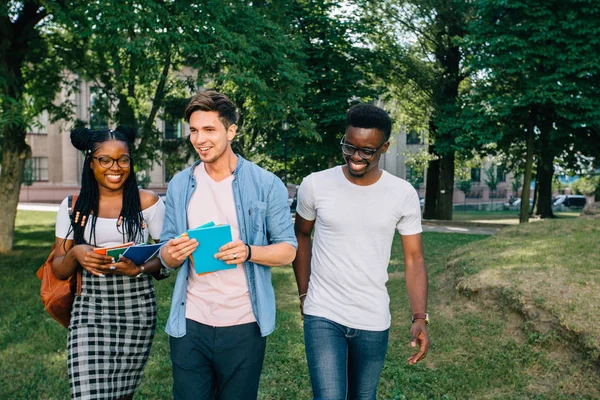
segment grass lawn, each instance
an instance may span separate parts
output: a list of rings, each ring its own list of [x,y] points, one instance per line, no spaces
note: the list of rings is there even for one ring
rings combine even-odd
[[[497,211],[469,211],[465,212],[461,211],[454,211],[452,216],[454,221],[465,221],[481,223],[497,223],[513,225],[518,225],[519,221],[519,212],[514,210],[499,210]],[[575,218],[579,216],[580,212],[555,212],[554,213],[558,219]],[[530,219],[530,221],[537,221],[534,219]]]
[[[453,254],[452,264],[465,275],[459,284],[459,288],[466,293],[477,292],[496,292],[528,316],[531,323],[539,325],[543,333],[553,332],[557,329],[575,340],[588,351],[592,359],[600,360],[600,326],[598,322],[600,299],[600,224],[598,219],[580,219],[571,220],[549,220],[527,225],[508,228],[486,241],[484,246],[471,244],[460,249]]]
[[[430,335],[432,343],[428,357],[416,366],[408,367],[406,359],[413,352],[409,345],[410,310],[404,284],[401,244],[399,238],[394,241],[388,286],[391,298],[392,327],[388,352],[379,387],[378,399],[545,399],[600,398],[598,372],[587,357],[562,345],[558,338],[543,337],[528,330],[521,317],[510,309],[491,302],[473,301],[455,292],[456,269],[447,269],[448,254],[465,244],[471,249],[483,249],[490,240],[483,236],[434,233],[424,233],[423,238],[430,279],[429,311],[431,315]],[[39,283],[34,273],[47,255],[53,239],[53,213],[33,212],[18,212],[15,252],[0,259],[0,352],[0,397],[10,399],[68,399],[66,355],[66,330],[44,314],[38,295]],[[259,394],[259,399],[308,399],[311,395],[303,344],[302,329],[292,268],[273,269],[273,278],[277,299],[277,329],[269,338]],[[171,374],[167,335],[163,332],[175,278],[156,283],[159,310],[157,333],[143,383],[137,394],[136,399],[171,399]]]

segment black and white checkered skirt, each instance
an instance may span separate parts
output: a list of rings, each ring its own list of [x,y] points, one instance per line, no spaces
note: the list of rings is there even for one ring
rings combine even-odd
[[[151,275],[145,275],[139,278],[116,275],[97,277],[83,270],[82,295],[75,298],[68,334],[68,369],[72,399],[114,399],[134,393],[141,381],[144,368],[149,356],[156,325],[156,299]]]

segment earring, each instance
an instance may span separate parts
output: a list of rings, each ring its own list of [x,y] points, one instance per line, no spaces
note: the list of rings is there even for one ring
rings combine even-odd
[[[123,221],[123,217],[121,216],[120,216],[117,223],[117,226],[121,226]]]
[[[144,219],[142,222],[142,229],[146,229],[146,224]]]

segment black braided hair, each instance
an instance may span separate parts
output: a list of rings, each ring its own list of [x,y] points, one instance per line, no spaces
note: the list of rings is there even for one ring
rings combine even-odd
[[[135,138],[135,130],[124,126],[120,126],[113,130],[92,131],[86,128],[77,128],[71,131],[70,138],[74,147],[85,152],[84,168],[82,168],[81,189],[76,202],[73,207],[71,218],[71,224],[68,234],[73,233],[75,245],[86,243],[96,246],[95,229],[99,204],[99,194],[98,183],[94,175],[93,169],[89,168],[93,156],[102,143],[112,140],[124,142],[131,157],[131,146]],[[129,175],[124,184],[123,189],[122,207],[117,224],[118,231],[122,233],[124,242],[129,241],[139,242],[143,240],[143,220],[139,192],[132,158]],[[89,222],[91,226],[90,243],[86,242],[84,238],[85,227]],[[83,224],[82,219],[85,215],[86,219]]]

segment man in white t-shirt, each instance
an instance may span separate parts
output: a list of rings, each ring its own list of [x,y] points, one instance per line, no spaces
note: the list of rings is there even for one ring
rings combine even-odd
[[[429,344],[426,326],[429,321],[427,312],[427,275],[422,249],[419,195],[409,183],[378,168],[379,159],[389,146],[388,140],[391,132],[391,120],[384,110],[369,104],[358,104],[349,109],[347,116],[347,129],[340,145],[347,164],[312,174],[304,179],[299,189],[295,225],[298,248],[294,266],[304,320],[305,346],[314,399],[374,399],[387,348],[390,323],[389,298],[385,284],[389,278],[387,272],[395,230],[401,234],[405,265],[405,279],[412,309],[412,347],[419,345],[419,351],[408,358],[409,364],[414,364],[425,357]],[[313,244],[310,237],[314,227],[315,231]]]

